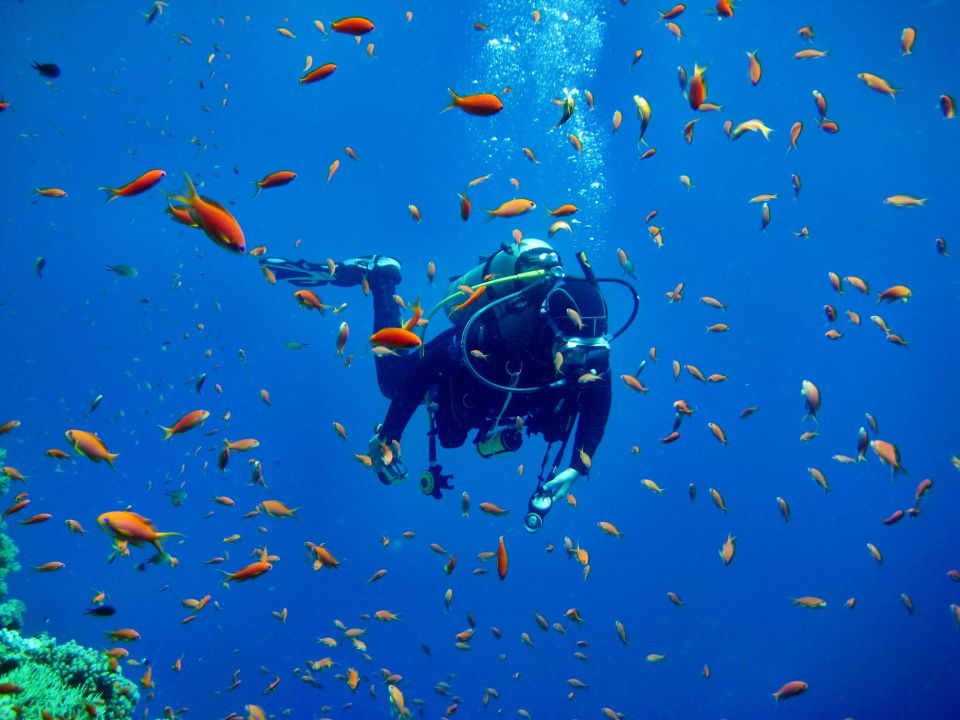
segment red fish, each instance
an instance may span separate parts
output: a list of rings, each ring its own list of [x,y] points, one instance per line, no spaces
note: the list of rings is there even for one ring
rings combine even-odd
[[[185,173],[187,184],[187,196],[178,196],[172,199],[188,206],[191,217],[197,226],[216,244],[228,250],[241,254],[245,251],[245,241],[244,234],[235,217],[224,207],[215,201],[199,196],[190,177]]]
[[[165,170],[159,169],[154,169],[144,173],[134,180],[123,186],[118,188],[114,188],[106,186],[102,186],[98,189],[107,191],[108,195],[106,202],[109,203],[118,197],[129,197],[140,194],[153,187],[161,181],[166,174]]]
[[[258,197],[262,189],[278,187],[288,184],[294,180],[297,176],[295,172],[283,170],[267,174],[261,181],[251,181],[259,187],[253,197]]]
[[[496,95],[489,93],[483,93],[470,95],[460,96],[450,88],[448,89],[452,97],[450,104],[444,108],[444,111],[454,108],[459,108],[469,114],[477,116],[491,116],[500,112],[503,108],[502,102]]]
[[[208,410],[196,410],[187,414],[181,418],[171,427],[159,426],[164,431],[165,435],[164,439],[169,440],[173,435],[183,433],[200,425],[207,420],[210,414]]]
[[[327,63],[314,69],[300,77],[299,82],[301,84],[311,84],[328,77],[338,68],[335,63]]]
[[[804,692],[809,688],[808,683],[801,681],[790,681],[782,686],[779,690],[772,694],[776,701],[787,698],[796,696]]]
[[[420,337],[411,331],[403,328],[384,328],[371,335],[369,342],[373,345],[377,345],[397,349],[407,349],[419,347],[422,343]]]
[[[338,20],[331,23],[331,28],[336,32],[350,35],[359,36],[366,34],[374,30],[374,23],[368,19],[363,17],[356,16],[354,17],[349,17]]]
[[[500,535],[497,552],[497,569],[500,580],[503,580],[506,576],[508,568],[508,557],[504,541],[504,537]]]

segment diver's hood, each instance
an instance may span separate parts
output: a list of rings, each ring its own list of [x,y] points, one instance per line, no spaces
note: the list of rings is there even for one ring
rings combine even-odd
[[[548,271],[562,265],[558,253],[545,241],[533,238],[523,238],[520,243],[508,244],[504,243],[499,251],[491,257],[487,264],[486,274],[498,277],[504,277],[525,272],[531,270],[543,269]]]
[[[565,340],[581,339],[579,340],[603,339],[608,333],[608,315],[606,303],[596,284],[584,279],[567,276],[562,283],[552,288],[548,293],[542,304],[542,311],[546,314],[549,323],[557,336]]]

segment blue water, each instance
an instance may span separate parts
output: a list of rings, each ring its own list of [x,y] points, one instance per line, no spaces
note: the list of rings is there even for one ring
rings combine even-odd
[[[957,438],[957,259],[937,254],[935,237],[956,245],[960,121],[945,121],[936,104],[940,93],[959,94],[956,3],[741,3],[733,19],[717,22],[708,2],[688,4],[678,44],[648,3],[575,0],[559,5],[493,0],[483,3],[174,3],[146,26],[147,3],[5,3],[0,10],[0,91],[12,106],[0,116],[4,162],[0,191],[4,276],[0,297],[4,351],[0,415],[23,425],[2,440],[8,463],[27,475],[32,511],[54,514],[43,526],[9,525],[25,570],[10,577],[10,591],[29,606],[25,629],[105,647],[104,631],[129,626],[143,633],[130,655],[154,665],[155,697],[140,700],[144,718],[187,706],[190,718],[220,718],[250,703],[296,718],[389,716],[381,667],[400,674],[407,703],[423,699],[423,717],[440,717],[458,695],[457,718],[527,709],[534,718],[599,718],[605,706],[635,718],[954,718],[960,636],[948,609],[960,594],[945,572],[959,566]],[[297,307],[289,284],[268,285],[252,258],[230,255],[198,232],[170,222],[158,191],[104,205],[98,185],[120,185],[155,166],[168,172],[160,188],[179,191],[185,171],[237,216],[251,248],[320,261],[379,251],[403,260],[403,297],[437,303],[446,283],[519,229],[544,238],[549,223],[540,210],[513,221],[482,222],[481,213],[518,194],[546,207],[575,202],[578,222],[552,239],[572,272],[574,251],[584,249],[600,274],[620,277],[616,248],[626,249],[635,265],[642,313],[614,348],[612,373],[631,373],[656,348],[641,377],[651,392],[642,397],[615,380],[613,411],[590,477],[574,486],[578,508],[557,507],[538,536],[524,533],[521,520],[545,446],[534,437],[512,458],[483,461],[470,446],[441,453],[457,489],[440,503],[420,495],[415,480],[385,488],[354,460],[385,410],[365,343],[372,307],[356,288],[319,288],[325,303],[349,303],[343,315],[321,317]],[[186,538],[166,542],[180,566],[134,570],[149,550],[107,564],[111,541],[95,527],[98,514],[128,506]],[[881,438],[897,444],[909,475],[892,476],[870,451],[866,463],[840,466],[830,456],[853,454],[865,411],[877,416]],[[70,427],[98,432],[118,457],[115,472],[80,457],[59,464],[42,456]],[[492,119],[445,112],[448,85],[459,92],[498,92],[506,108]],[[678,89],[676,66],[705,65],[714,113],[693,113]],[[281,558],[267,576],[224,590],[219,569],[237,570],[263,544]],[[358,46],[347,36],[322,37],[311,23],[367,14],[377,26]],[[325,649],[314,638],[340,635],[333,620],[368,629],[369,662],[349,646]],[[164,442],[158,426],[200,407],[212,413],[203,428]],[[422,411],[404,435],[404,458],[414,472],[427,463]],[[259,438],[261,448],[217,471],[216,456],[223,438]],[[633,94],[645,96],[654,110],[646,139],[657,155],[640,161]],[[913,504],[914,488],[923,477],[935,481],[918,517],[884,528],[879,519]],[[339,65],[335,75],[310,87],[296,83],[306,55]],[[300,507],[297,520],[240,517],[266,498]],[[755,132],[729,142],[721,124],[760,118],[775,130],[768,142]],[[475,554],[493,549],[504,534],[511,564],[503,583]],[[254,180],[281,168],[298,172],[295,182],[251,199]],[[306,661],[331,655],[338,664],[313,689],[298,679]],[[303,545],[324,541],[343,566],[314,573]],[[672,375],[672,360],[730,376],[715,386]],[[815,381],[824,396],[818,423],[803,419],[802,380]],[[94,588],[106,590],[118,614],[106,620],[82,615]],[[812,90],[823,92],[841,132],[827,136],[817,126]],[[855,76],[868,70],[903,88],[895,101],[867,89]],[[696,409],[674,444],[662,445],[681,397]],[[833,293],[830,272],[866,278],[872,293]],[[456,197],[470,178],[494,174],[471,192],[475,216],[461,222]],[[876,306],[876,293],[898,283],[913,289],[911,302]],[[590,552],[590,578],[561,550],[566,535]],[[795,61],[805,23],[827,58]],[[208,594],[217,600],[186,626],[181,599]],[[349,369],[333,351],[340,319],[351,325]],[[775,704],[770,695],[790,679],[810,683],[806,694]],[[553,132],[564,90],[577,93],[574,119]],[[766,233],[750,196],[777,192]],[[469,652],[453,647],[470,611],[479,623]],[[899,209],[881,202],[895,193],[930,198],[926,207]],[[910,345],[895,347],[868,318],[878,312]],[[32,61],[59,63],[64,74],[48,83],[29,67]],[[249,486],[248,456],[261,459],[268,489]],[[725,567],[716,554],[728,533],[738,536],[736,559]],[[643,220],[656,207],[665,245],[654,246]],[[841,341],[827,341],[826,303],[836,305]],[[750,86],[745,52],[758,49],[762,82]],[[363,677],[356,695],[333,676],[353,666]],[[460,564],[449,577],[430,542],[455,553]],[[915,52],[900,58],[900,31],[917,27]],[[568,635],[538,629],[533,612],[566,626]],[[791,607],[802,594],[824,597],[824,610]],[[380,608],[400,613],[401,623],[362,621]],[[28,568],[54,559],[67,563],[59,573],[37,574]],[[820,490],[806,472],[813,465],[826,473],[832,492]],[[105,263],[134,265],[136,279],[106,273]],[[789,126],[804,121],[798,149],[787,154]],[[600,532],[597,521],[615,522],[625,536],[619,541]],[[511,510],[499,519],[478,511],[482,500]],[[64,200],[34,196],[45,185],[68,190]],[[628,300],[610,292],[612,314],[624,318]],[[697,302],[704,294],[728,303],[726,314]],[[697,115],[694,142],[687,147],[680,128]],[[682,281],[685,299],[671,305],[663,295]],[[721,447],[705,425],[719,423],[730,441]],[[183,484],[188,498],[179,508],[165,495]],[[710,503],[709,486],[724,494],[726,515]],[[777,495],[792,505],[789,525],[777,514]],[[469,519],[461,518],[459,492],[474,499]],[[66,517],[85,525],[84,537],[65,531]],[[573,606],[586,621],[579,627],[561,616]],[[620,646],[614,620],[624,622],[630,645]],[[792,200],[791,172],[804,181],[798,201]],[[609,132],[617,108],[625,115],[619,135]],[[570,148],[568,131],[583,137],[582,155]],[[867,541],[884,552],[882,567],[868,555]],[[570,677],[590,685],[568,699]],[[720,320],[731,326],[725,335],[703,331]],[[430,259],[439,266],[434,287],[425,278]],[[656,496],[640,484],[645,477],[665,488]],[[203,560],[227,552],[229,562],[208,567]],[[334,420],[347,426],[346,443],[330,429]],[[407,205],[418,205],[424,222],[411,223]],[[899,593],[911,596],[917,611],[907,614]],[[500,693],[484,710],[484,689]],[[451,698],[432,689],[446,679]],[[227,692],[236,669],[243,684]],[[333,159],[342,167],[325,183]]]

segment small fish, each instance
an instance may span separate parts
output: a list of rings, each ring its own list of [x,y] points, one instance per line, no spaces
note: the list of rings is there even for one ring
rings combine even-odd
[[[116,609],[112,606],[108,605],[98,605],[92,608],[89,608],[84,611],[85,614],[97,617],[108,617],[113,615],[116,613]]]
[[[43,77],[50,79],[54,79],[60,77],[61,73],[61,69],[57,64],[51,63],[40,63],[35,61],[31,67],[36,70]]]
[[[444,112],[454,108],[458,108],[469,114],[477,116],[491,116],[500,112],[503,108],[503,103],[495,94],[487,93],[460,96],[451,88],[447,88],[452,98],[450,104],[443,109]]]
[[[746,53],[749,60],[748,75],[753,86],[757,86],[759,84],[762,74],[762,68],[758,58],[757,57],[757,50]]]

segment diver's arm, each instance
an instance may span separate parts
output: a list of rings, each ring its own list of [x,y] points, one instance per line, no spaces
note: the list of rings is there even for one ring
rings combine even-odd
[[[570,466],[559,472],[543,484],[543,492],[555,500],[566,496],[571,490],[574,484],[581,476],[589,474],[589,470],[583,462],[581,451],[592,459],[603,436],[611,405],[612,385],[608,372],[602,379],[588,385],[581,390],[578,398],[580,413],[574,441]]]
[[[588,474],[589,470],[585,465],[581,457],[581,449],[589,458],[593,457],[602,439],[610,412],[612,396],[612,383],[610,373],[606,372],[600,380],[587,385],[581,390],[579,398],[580,412],[572,453],[571,467],[582,475]]]

